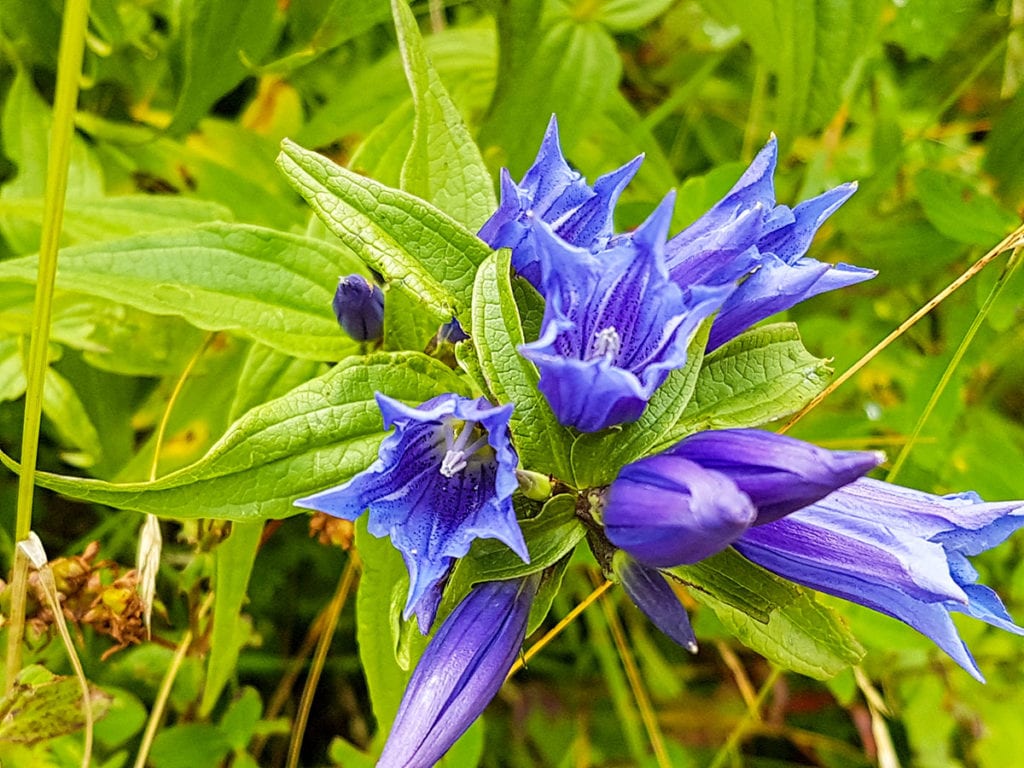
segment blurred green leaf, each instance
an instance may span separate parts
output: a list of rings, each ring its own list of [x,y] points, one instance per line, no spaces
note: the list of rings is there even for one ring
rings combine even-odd
[[[230,535],[215,548],[214,556],[213,590],[214,594],[213,623],[210,639],[210,650],[207,659],[207,674],[200,709],[201,715],[208,716],[233,673],[239,652],[249,634],[247,625],[239,620],[263,531],[262,522],[236,522],[232,526]],[[244,749],[252,734],[250,729],[239,744],[230,729],[225,729],[225,735],[235,741],[235,748]],[[253,721],[258,720],[261,708],[257,694],[255,698],[257,710]],[[250,700],[256,693],[246,688],[246,695]],[[227,714],[235,710],[240,702],[235,702]]]
[[[471,230],[478,230],[497,207],[494,186],[479,151],[426,54],[416,21],[405,0],[390,0],[406,74],[412,92],[415,109],[412,144],[402,169],[402,189],[414,194],[435,205]]]
[[[183,50],[182,62],[183,68],[181,92],[168,131],[173,134],[185,132],[219,99],[240,83],[247,73],[248,63],[260,61],[277,37],[278,27],[274,20],[277,9],[277,0],[256,0],[247,3],[243,13],[232,0],[184,0],[181,7]]]
[[[0,742],[31,744],[81,730],[86,723],[82,706],[83,699],[81,683],[74,677],[53,675],[40,666],[32,665],[21,670],[10,689],[0,701]],[[104,716],[111,702],[111,696],[96,688],[90,687],[90,698],[94,719],[98,720]]]
[[[958,242],[982,246],[994,246],[1019,223],[1017,217],[1004,209],[992,198],[986,195],[967,179],[931,169],[925,168],[918,173],[915,180],[919,199],[928,221],[942,234]]]

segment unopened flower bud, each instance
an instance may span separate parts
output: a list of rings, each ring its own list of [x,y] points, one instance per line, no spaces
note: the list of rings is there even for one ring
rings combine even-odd
[[[356,341],[373,341],[382,337],[383,325],[384,299],[382,290],[362,275],[353,274],[339,279],[338,287],[332,302],[332,307],[340,325],[345,332]]]

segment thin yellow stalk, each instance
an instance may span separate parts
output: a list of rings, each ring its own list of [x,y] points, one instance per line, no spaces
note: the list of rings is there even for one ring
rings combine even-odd
[[[644,685],[640,672],[628,643],[626,636],[612,601],[603,598],[600,603],[621,660],[657,763],[660,768],[671,768],[671,763],[660,727],[649,696]],[[604,585],[594,584],[599,588]]]
[[[709,768],[720,768],[731,753],[738,748],[740,742],[748,732],[751,726],[761,721],[760,711],[767,696],[781,675],[781,670],[774,668],[760,689],[754,702],[754,706],[748,710],[747,715],[738,722],[723,745],[716,754]]]
[[[314,696],[339,619],[360,567],[358,555],[352,550],[333,597],[324,616],[324,629],[320,636],[308,677],[304,687],[292,733],[286,764],[287,768],[297,768],[306,727]]]
[[[928,301],[815,397],[789,420],[778,432],[785,433],[843,384],[851,378],[888,346],[927,315],[936,307],[975,276],[1003,252],[1024,245],[1024,224],[1009,235],[957,278]]]
[[[180,641],[170,664],[165,674],[149,717],[142,741],[134,763],[134,768],[145,768],[149,753],[158,731],[175,680],[194,638],[193,631],[190,629],[185,632]],[[201,621],[212,605],[214,595],[210,592],[197,612],[196,620],[197,624]]]
[[[963,338],[915,425],[913,430],[894,462],[886,478],[890,482],[894,482],[909,456],[911,450],[917,443],[924,426],[938,404],[939,400],[951,381],[954,374],[999,295],[1008,284],[1009,278],[1021,262],[1020,256],[1021,252],[1019,248],[1014,251],[996,282]]]
[[[605,581],[550,630],[518,659],[507,674],[506,681],[520,670],[551,641],[557,636],[588,607],[614,584],[610,581]]]
[[[62,28],[45,190],[38,272],[32,324],[32,333],[26,370],[27,382],[15,532],[15,542],[25,540],[31,530],[33,488],[38,452],[42,397],[46,369],[58,248],[66,194],[70,151],[83,57],[88,16],[88,0],[67,0]],[[21,647],[24,629],[28,567],[27,558],[16,550],[11,589],[12,600],[8,626],[5,687],[9,691],[21,666]]]

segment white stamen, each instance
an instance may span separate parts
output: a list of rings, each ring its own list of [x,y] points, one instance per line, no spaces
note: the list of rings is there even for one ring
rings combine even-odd
[[[595,359],[601,357],[606,357],[613,361],[621,349],[621,339],[617,331],[614,326],[609,326],[599,331],[595,334],[592,348],[592,352],[589,359]]]
[[[451,426],[446,424],[445,438],[447,450],[442,460],[439,472],[449,478],[458,472],[466,468],[469,458],[488,443],[486,435],[480,437],[470,445],[466,445],[477,423],[470,421],[464,424],[460,433],[453,440]]]

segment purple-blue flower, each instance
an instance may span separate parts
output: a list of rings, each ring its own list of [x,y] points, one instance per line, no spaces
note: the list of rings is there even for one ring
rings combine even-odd
[[[378,537],[388,536],[404,558],[411,580],[404,615],[407,620],[415,611],[422,632],[428,633],[440,599],[442,586],[456,558],[465,556],[475,538],[495,538],[505,543],[527,563],[529,555],[513,510],[512,495],[518,486],[516,471],[518,458],[509,441],[508,426],[512,405],[493,406],[482,398],[474,400],[453,394],[443,394],[414,408],[377,393],[385,429],[396,428],[381,444],[377,461],[341,486],[298,500],[295,504],[353,521],[369,508],[368,532]]]
[[[751,528],[734,545],[748,559],[792,581],[860,604],[903,621],[930,638],[976,679],[984,681],[976,662],[959,635],[950,614],[958,611],[1018,635],[1024,633],[1012,620],[995,591],[976,583],[978,575],[967,558],[997,546],[1024,524],[1024,501],[985,503],[974,493],[938,496],[874,480],[860,479],[802,510],[770,524]]]
[[[698,325],[721,305],[733,286],[694,286],[685,290],[670,281],[665,270],[663,250],[674,198],[671,193],[631,237],[597,253],[569,245],[543,223],[535,227],[534,234],[541,263],[542,291],[547,301],[539,339],[519,347],[522,354],[537,365],[541,373],[539,387],[561,423],[589,433],[639,418],[654,390],[663,383],[669,372],[685,365],[688,344]]]
[[[435,764],[483,711],[499,690],[514,662],[524,640],[530,608],[540,582],[539,574],[519,579],[484,583],[474,587],[466,598],[454,609],[428,644],[411,677],[377,768],[429,768]]]
[[[342,329],[352,338],[357,341],[371,341],[381,338],[383,330],[384,298],[381,288],[357,273],[340,278],[332,304],[334,312]]]
[[[660,571],[643,565],[632,558],[624,550],[618,550],[612,558],[613,571],[633,603],[669,638],[692,653],[696,653],[698,649],[695,635],[687,612]]]
[[[738,288],[725,302],[712,327],[708,349],[717,348],[761,320],[818,294],[864,281],[876,275],[876,271],[844,264],[830,265],[805,256],[816,231],[856,190],[856,183],[842,185],[791,208],[776,204],[773,177],[777,160],[777,142],[773,136],[727,195],[707,213],[669,241],[666,250],[668,270],[673,280],[684,286],[695,283],[716,284],[741,280]]]
[[[657,568],[693,563],[715,554],[742,536],[752,526],[768,523],[815,502],[865,474],[882,460],[881,453],[827,450],[792,438],[752,429],[727,429],[695,433],[661,454],[643,458],[624,467],[607,491],[602,517],[608,540],[642,563]]]
[[[598,178],[593,187],[587,185],[586,180],[566,162],[559,144],[557,120],[552,116],[536,159],[519,184],[514,182],[506,169],[501,170],[501,201],[498,209],[479,231],[479,237],[495,249],[505,247],[512,248],[512,264],[519,274],[539,288],[541,275],[540,260],[534,239],[534,233],[538,222],[545,222],[556,235],[571,245],[590,250],[602,249],[611,237],[613,209],[621,192],[633,177],[642,161],[642,155],[623,166]]]

